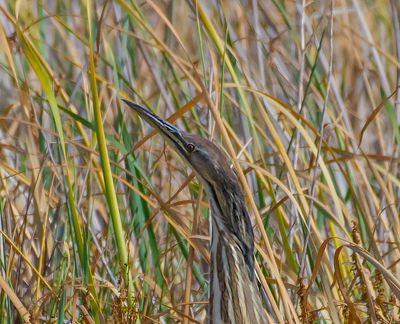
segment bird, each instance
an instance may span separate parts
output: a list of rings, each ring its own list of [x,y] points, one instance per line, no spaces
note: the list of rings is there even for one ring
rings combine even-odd
[[[199,181],[204,187],[211,210],[210,276],[209,299],[207,314],[207,323],[248,323],[255,324],[267,322],[260,291],[255,274],[254,245],[254,234],[249,214],[246,208],[244,194],[237,175],[230,160],[220,147],[209,140],[194,134],[186,132],[159,117],[143,106],[128,100],[121,99],[144,120],[154,128],[191,168]]]

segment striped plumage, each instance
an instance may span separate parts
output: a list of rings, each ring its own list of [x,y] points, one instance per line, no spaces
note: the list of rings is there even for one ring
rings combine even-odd
[[[197,166],[196,174],[205,187],[210,204],[212,221],[211,232],[211,279],[208,315],[210,323],[265,323],[262,304],[254,273],[254,236],[250,220],[245,205],[243,191],[226,155],[214,144],[195,135],[185,134],[184,138],[194,144],[199,152],[201,163],[196,163],[197,158],[190,158],[191,163]]]
[[[227,156],[213,143],[196,135],[187,133],[166,122],[146,109],[134,103],[124,100],[133,109],[156,129],[182,157],[193,170],[205,189],[211,206],[211,257],[210,294],[208,312],[208,322],[213,323],[244,323],[257,324],[266,322],[265,315],[254,271],[254,236],[249,216],[245,204],[243,192],[236,175]]]
[[[227,241],[226,237],[216,234],[216,238],[213,237],[214,242],[215,253],[212,253],[210,298],[209,300],[208,317],[209,323],[265,323],[266,321],[263,315],[263,311],[258,289],[254,281],[243,268],[244,260],[242,252],[236,247],[234,242]]]

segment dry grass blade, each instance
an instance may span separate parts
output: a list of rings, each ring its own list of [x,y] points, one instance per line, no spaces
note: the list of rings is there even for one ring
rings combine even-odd
[[[2,276],[0,276],[0,287],[4,292],[10,299],[12,303],[20,315],[24,323],[31,323],[30,318],[30,314],[18,297],[15,293],[9,286]]]

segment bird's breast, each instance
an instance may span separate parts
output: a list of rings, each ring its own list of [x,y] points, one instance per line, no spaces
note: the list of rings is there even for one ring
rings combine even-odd
[[[261,323],[265,323],[263,312],[262,304],[259,291],[255,281],[250,279],[243,256],[238,246],[236,246],[235,241],[215,230],[212,240],[211,253],[212,260],[211,265],[211,276],[210,295],[208,315],[210,323],[250,323],[254,324]]]

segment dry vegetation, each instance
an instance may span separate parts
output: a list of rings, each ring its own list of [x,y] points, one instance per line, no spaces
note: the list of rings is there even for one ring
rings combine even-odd
[[[107,1],[58,1],[2,0],[0,10],[0,322],[100,322],[104,319],[116,322],[204,322],[208,290],[208,204],[201,187],[176,154],[119,100],[125,97],[137,101],[185,129],[221,143],[248,181],[243,184],[256,235],[257,272],[269,301],[267,307],[272,322],[371,322],[392,323],[400,321],[400,182],[399,178],[400,66],[400,3],[396,0],[282,1],[278,0],[218,1],[123,0]]]

